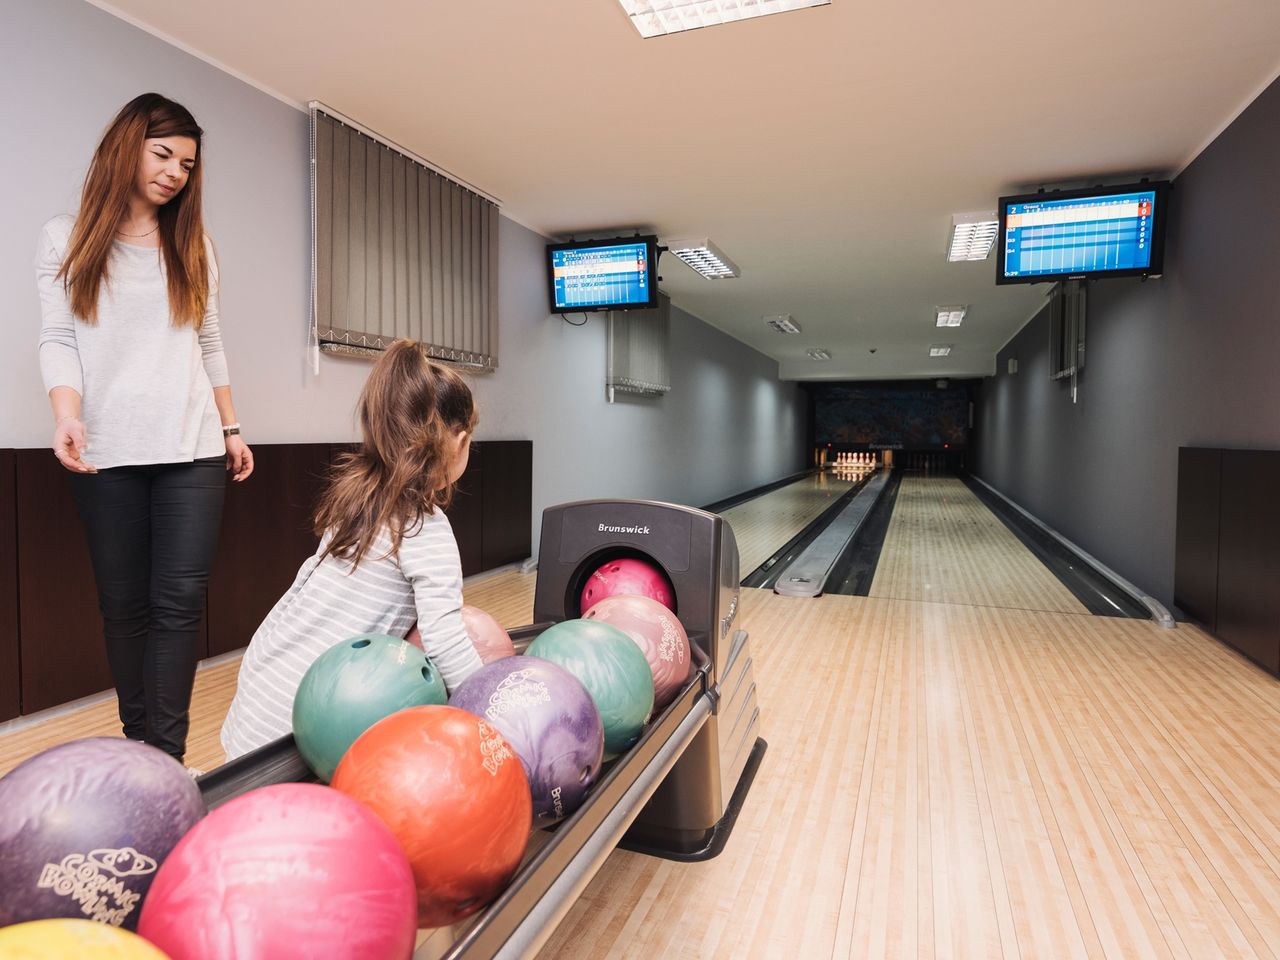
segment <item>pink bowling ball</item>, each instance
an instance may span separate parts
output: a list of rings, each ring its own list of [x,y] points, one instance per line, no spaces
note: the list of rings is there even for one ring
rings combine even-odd
[[[394,835],[375,814],[350,796],[320,785],[288,783],[254,789],[218,807],[188,832],[160,867],[143,904],[138,933],[176,960],[204,960],[233,957],[237,960],[277,960],[284,957],[349,958],[353,960],[404,960],[413,952],[417,925],[417,898],[410,864]]]
[[[654,565],[638,559],[621,558],[606,562],[596,569],[586,581],[580,596],[580,615],[584,616],[591,607],[605,598],[620,595],[635,595],[647,597],[674,611],[675,607],[674,591],[666,575]]]
[[[668,704],[688,681],[693,666],[687,633],[679,620],[666,606],[645,596],[619,595],[600,600],[582,618],[586,620],[598,620],[620,629],[637,643],[649,664],[653,676],[655,696],[655,711]]]
[[[517,654],[509,634],[497,622],[490,614],[476,607],[464,605],[460,609],[465,628],[482,661],[486,665],[499,659]],[[419,649],[423,649],[423,642],[418,627],[414,623],[405,639]]]
[[[510,636],[490,614],[476,607],[463,604],[461,611],[464,624],[471,639],[483,663],[487,665],[499,659],[517,655]]]

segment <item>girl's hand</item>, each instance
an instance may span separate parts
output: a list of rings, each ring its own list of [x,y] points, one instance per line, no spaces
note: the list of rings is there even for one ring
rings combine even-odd
[[[83,453],[88,447],[83,424],[77,417],[63,417],[56,425],[52,444],[54,455],[66,470],[79,473],[96,473],[97,469],[83,459]]]
[[[248,445],[237,435],[225,437],[225,445],[227,456],[226,469],[233,474],[232,478],[233,482],[243,481],[250,476],[254,468],[252,453]]]

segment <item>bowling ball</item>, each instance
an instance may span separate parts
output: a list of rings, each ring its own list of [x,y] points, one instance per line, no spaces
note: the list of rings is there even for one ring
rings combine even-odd
[[[236,960],[276,960],[287,957],[322,957],[333,960],[405,960],[412,952],[416,935],[416,901],[411,867],[394,836],[378,818],[347,795],[317,784],[284,783],[251,790],[216,808],[180,842],[158,873],[142,911],[138,932],[177,960],[232,958]]]
[[[353,743],[339,765],[332,782],[333,787],[362,802],[387,824],[408,856],[417,888],[419,925],[437,927],[453,923],[481,909],[501,892],[521,862],[531,830],[531,798],[523,767],[509,745],[492,725],[471,713],[454,707],[433,705],[404,709],[373,725]]]
[[[511,637],[490,614],[478,608],[463,604],[461,612],[465,628],[483,663],[487,664],[516,653]],[[405,639],[422,650],[423,642],[416,623],[410,630]]]
[[[490,614],[476,607],[463,604],[461,613],[465,627],[483,663],[489,664],[505,657],[514,656],[516,652],[510,636]]]
[[[600,774],[604,735],[601,719],[588,691],[577,678],[558,665],[536,657],[512,657],[492,662],[463,681],[453,693],[449,704],[485,718],[502,734],[520,759],[529,782],[535,820],[545,823],[557,820],[576,810]]]
[[[653,564],[633,558],[621,558],[605,562],[589,576],[581,592],[579,609],[583,615],[596,603],[609,596],[622,595],[637,595],[649,597],[674,611],[675,607],[674,591],[665,573]]]
[[[185,833],[207,813],[199,789],[182,765],[162,751],[140,742],[114,738],[89,738],[56,746],[30,758],[0,779],[0,927],[30,920],[63,917],[85,918],[135,930],[139,911],[158,869]]]
[[[333,646],[314,661],[304,675],[293,701],[292,726],[299,753],[320,779],[328,783],[349,745],[372,724],[404,707],[446,703],[447,694],[443,679],[427,657],[406,640],[372,634],[359,636]]]
[[[653,710],[654,688],[652,674],[643,654],[627,634],[614,626],[594,620],[576,619],[554,624],[538,635],[526,651],[526,655],[547,659],[565,668],[584,685],[595,703],[603,723],[605,760],[618,756],[637,741]]]
[[[169,960],[159,949],[138,935],[107,924],[81,919],[62,918],[24,922],[0,929],[0,960],[131,960]]]
[[[594,605],[582,618],[610,624],[622,630],[639,646],[651,669],[655,691],[655,710],[665,707],[688,681],[692,666],[688,637],[684,627],[674,613],[660,603],[645,596],[619,595],[605,598]]]

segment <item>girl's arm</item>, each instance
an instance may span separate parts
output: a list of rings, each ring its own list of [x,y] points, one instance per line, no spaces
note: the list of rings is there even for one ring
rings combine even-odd
[[[82,458],[88,445],[81,418],[81,401],[83,389],[83,377],[74,321],[63,282],[58,276],[70,226],[69,218],[57,218],[44,226],[39,241],[36,260],[38,291],[41,299],[42,321],[39,343],[39,355],[42,377],[49,396],[55,424],[52,446],[55,455],[65,468],[74,472],[93,473],[96,469]]]
[[[482,667],[482,662],[467,633],[461,617],[462,595],[462,577],[459,553],[448,520],[438,510],[435,515],[425,518],[420,529],[402,540],[399,562],[402,572],[412,586],[423,648],[439,670],[450,694],[464,679]]]

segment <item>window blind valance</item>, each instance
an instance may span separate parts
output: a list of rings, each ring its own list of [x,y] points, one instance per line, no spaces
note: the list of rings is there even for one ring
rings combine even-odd
[[[498,362],[498,206],[494,201],[448,177],[321,104],[311,104],[313,340],[323,352],[374,356],[397,338],[419,339],[433,359],[483,370],[495,370]]]

